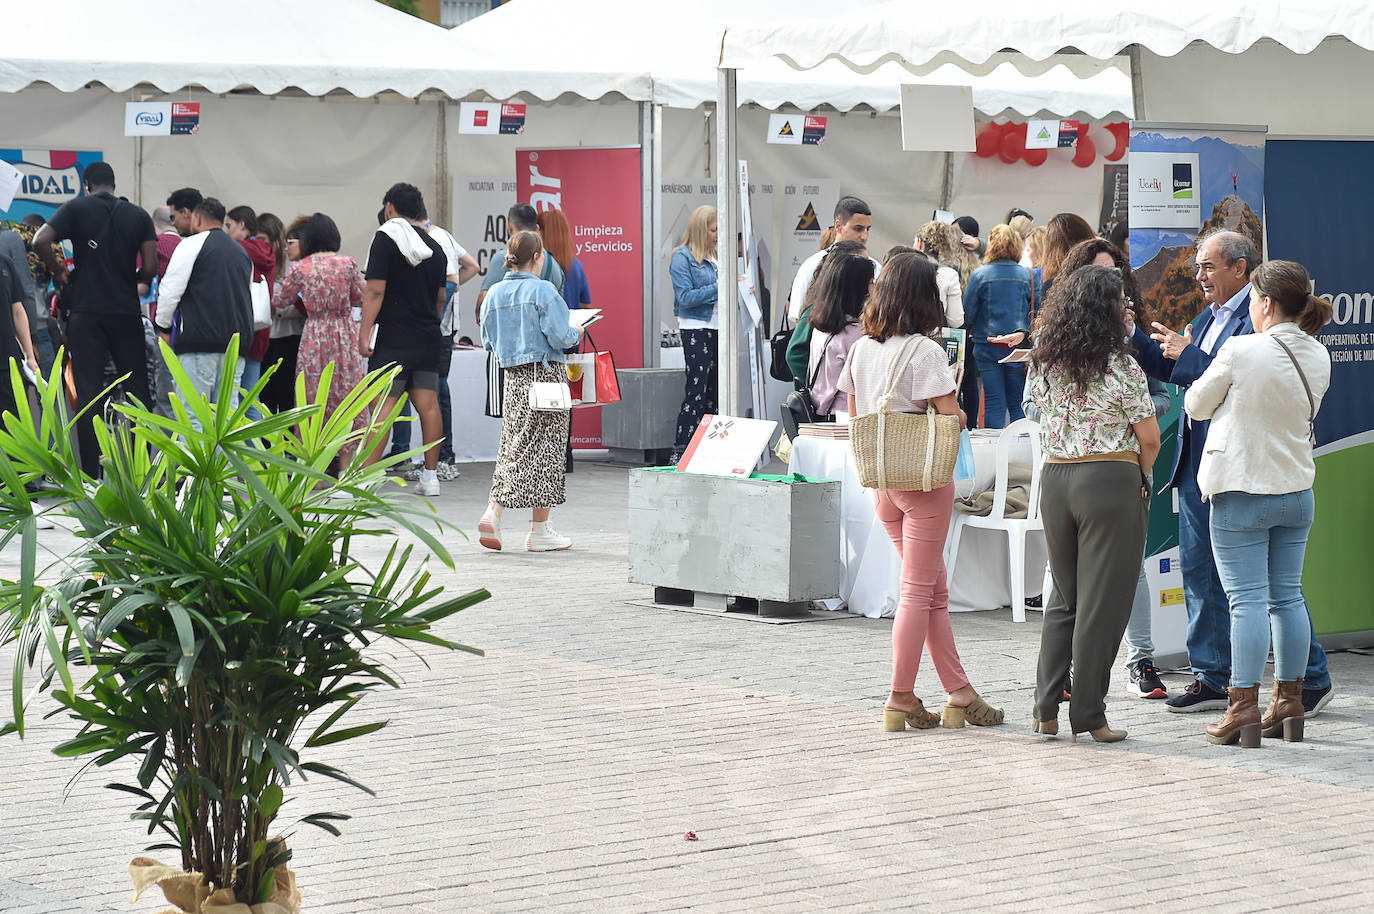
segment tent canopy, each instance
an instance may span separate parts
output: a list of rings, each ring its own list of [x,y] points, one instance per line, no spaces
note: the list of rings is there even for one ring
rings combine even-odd
[[[501,7],[452,30],[453,57],[481,77],[459,95],[482,93],[501,100],[523,94],[548,102],[568,92],[593,101],[611,93],[680,109],[716,101],[716,71],[723,33],[730,28],[765,28],[770,23],[834,12],[832,0],[698,0],[682,15],[665,15],[663,6],[638,0],[598,0],[593,6],[557,0],[525,0]],[[788,104],[807,110],[827,105],[844,112],[863,107],[882,112],[898,108],[900,83],[972,84],[975,108],[991,116],[1010,109],[1025,115],[1046,111],[1067,116],[1081,112],[1095,118],[1130,113],[1130,80],[1123,66],[1098,67],[1084,80],[1064,66],[1054,66],[1031,78],[1009,66],[995,66],[974,77],[953,64],[936,65],[917,76],[895,63],[858,76],[840,63],[828,63],[801,75],[779,59],[761,59],[740,75],[738,101],[774,110]],[[856,0],[846,6],[847,13],[882,5],[874,0]],[[605,72],[607,57],[614,58],[621,72]],[[556,60],[563,73],[537,69]],[[518,51],[513,54],[510,35],[519,34]],[[644,74],[641,82],[626,74]]]
[[[15,12],[0,30],[0,91],[15,92],[44,81],[67,93],[96,82],[118,93],[143,84],[171,93],[195,85],[220,94],[245,87],[270,95],[293,86],[318,97],[340,89],[362,98],[390,91],[412,98],[445,84],[441,69],[451,55],[444,30],[372,0],[299,0],[285,4],[271,0],[238,0],[234,3],[187,2],[171,6],[159,0],[49,0],[38,15]],[[72,26],[55,38],[53,22]]]
[[[1237,54],[1268,38],[1299,54],[1309,53],[1334,33],[1366,49],[1374,49],[1374,6],[1363,0],[1306,0],[1284,3],[1275,0],[1239,0],[1222,6],[1193,0],[1097,0],[1093,3],[1059,5],[1059,12],[1048,13],[1044,6],[1015,0],[983,0],[974,16],[958,5],[911,4],[908,0],[882,0],[809,18],[798,16],[729,28],[722,45],[721,66],[743,71],[775,57],[798,69],[810,69],[831,57],[862,73],[892,61],[918,68],[945,53],[976,65],[1009,47],[1035,62],[1064,51],[1077,51],[1092,58],[1108,59],[1135,43],[1160,56],[1173,56],[1195,42],[1204,42],[1221,51]]]

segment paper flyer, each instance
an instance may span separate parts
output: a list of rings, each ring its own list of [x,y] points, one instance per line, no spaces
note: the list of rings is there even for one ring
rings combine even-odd
[[[965,359],[967,332],[964,328],[956,328],[942,327],[940,333],[942,342],[945,348],[950,366],[963,365]]]
[[[777,426],[777,422],[707,414],[703,416],[694,435],[676,469],[681,472],[705,475],[748,477],[757,465]]]

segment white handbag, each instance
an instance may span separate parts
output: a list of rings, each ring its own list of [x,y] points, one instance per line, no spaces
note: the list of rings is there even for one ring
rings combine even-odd
[[[269,328],[272,322],[271,303],[271,285],[266,279],[250,282],[253,324],[253,330],[257,331]]]
[[[561,382],[535,382],[531,384],[529,391],[529,407],[536,411],[563,411],[570,410],[572,406],[572,400],[568,383]]]

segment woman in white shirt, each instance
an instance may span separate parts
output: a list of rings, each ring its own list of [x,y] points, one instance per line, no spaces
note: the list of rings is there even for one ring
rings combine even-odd
[[[1200,494],[1211,501],[1210,533],[1219,576],[1230,602],[1232,667],[1228,712],[1220,722],[1205,728],[1209,742],[1258,748],[1261,734],[1300,742],[1303,729],[1302,678],[1308,659],[1311,622],[1300,584],[1307,537],[1314,518],[1312,424],[1329,385],[1331,368],[1328,350],[1314,337],[1331,317],[1331,304],[1311,294],[1310,274],[1291,260],[1261,263],[1251,276],[1250,313],[1255,332],[1228,339],[1204,374],[1188,389],[1183,405],[1194,422],[1211,420],[1198,472]],[[1275,663],[1274,693],[1263,719],[1258,711],[1258,688],[1269,647],[1272,626]]]
[[[875,511],[901,557],[900,596],[893,628],[893,656],[891,689],[884,713],[884,730],[927,729],[942,724],[953,729],[968,723],[984,727],[1003,723],[1005,713],[978,696],[961,664],[949,619],[947,575],[942,555],[954,498],[952,482],[932,491],[874,490]],[[854,343],[837,384],[846,393],[850,415],[872,414],[891,387],[890,411],[925,413],[928,406],[945,415],[963,415],[956,402],[956,377],[949,367],[944,347],[930,337],[942,324],[933,263],[916,253],[895,255],[885,266],[864,309],[861,325],[865,335]],[[940,715],[927,710],[913,691],[922,649],[928,650],[948,699]],[[904,353],[907,361],[889,386],[889,376]]]

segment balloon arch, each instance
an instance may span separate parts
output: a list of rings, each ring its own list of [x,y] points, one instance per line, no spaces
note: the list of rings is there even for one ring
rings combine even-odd
[[[1028,125],[1024,123],[1009,122],[1000,124],[991,121],[980,129],[976,138],[975,154],[984,158],[998,157],[1003,163],[1010,164],[1022,161],[1031,166],[1040,166],[1046,162],[1051,150],[1042,148],[1027,148],[1026,142]],[[1109,138],[1113,148],[1104,157],[1107,161],[1114,162],[1123,159],[1129,147],[1129,124],[1125,122],[1108,123],[1095,127],[1085,122],[1063,121],[1077,128],[1077,139],[1072,147],[1072,163],[1085,169],[1093,164],[1098,154],[1099,142],[1093,139],[1092,133],[1097,131],[1105,149]]]

